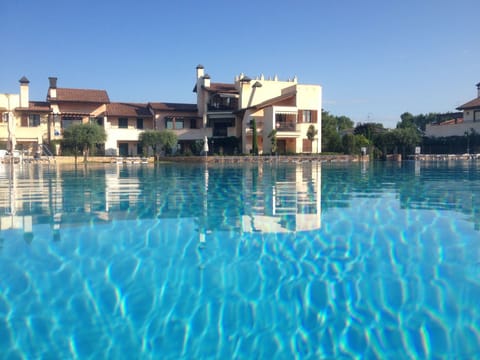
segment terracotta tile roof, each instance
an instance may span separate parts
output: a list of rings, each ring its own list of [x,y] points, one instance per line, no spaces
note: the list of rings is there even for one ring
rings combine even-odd
[[[82,102],[102,103],[101,104],[110,102],[107,92],[104,90],[78,89],[60,88],[56,88],[56,98],[48,100],[55,101]]]
[[[463,118],[453,118],[455,119],[450,119],[442,122],[436,125],[450,125],[459,123],[463,123]]]
[[[170,111],[193,112],[197,112],[197,104],[174,103],[157,102],[152,102],[148,105],[155,111]]]
[[[105,115],[110,116],[116,116],[143,117],[152,116],[147,106],[147,104],[143,103],[110,103],[106,105]]]
[[[34,101],[30,101],[29,103],[29,107],[27,108],[18,108],[15,110],[22,111],[30,111],[45,112],[49,112],[50,110],[50,105],[48,102]]]
[[[222,83],[211,83],[209,87],[205,89],[210,92],[222,93],[239,94],[239,92],[236,88],[234,84]]]
[[[480,108],[480,97],[477,97],[477,98],[466,103],[457,108],[457,110],[463,110],[476,108]]]

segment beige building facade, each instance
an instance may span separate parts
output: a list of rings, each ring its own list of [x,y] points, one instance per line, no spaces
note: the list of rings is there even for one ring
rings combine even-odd
[[[212,82],[210,76],[204,72],[203,66],[199,65],[196,70],[197,81],[194,90],[197,94],[197,100],[198,112],[206,129],[207,136],[214,138],[223,137],[238,137],[241,141],[241,153],[248,154],[253,151],[254,135],[252,125],[255,121],[258,150],[260,154],[272,154],[272,136],[276,141],[277,153],[321,153],[321,128],[322,88],[318,85],[300,85],[296,77],[283,81],[276,76],[268,78],[262,75],[253,79],[243,74],[236,76],[233,83],[220,83]],[[310,126],[314,127],[315,137],[311,142],[307,136],[307,132]]]
[[[57,86],[57,77],[50,77],[46,101],[29,101],[29,80],[22,77],[18,94],[0,94],[0,112],[2,116],[0,127],[0,147],[10,150],[14,149],[34,152],[45,145],[63,139],[63,131],[71,125],[94,122],[104,127],[107,135],[104,154],[111,156],[137,156],[143,153],[139,143],[139,135],[146,130],[169,130],[175,133],[178,139],[177,152],[199,154],[206,138],[209,144],[209,154],[251,154],[255,136],[259,154],[317,153],[321,152],[321,108],[322,88],[318,85],[301,85],[296,77],[286,80],[280,80],[275,76],[269,79],[262,75],[253,79],[243,74],[237,75],[232,83],[213,82],[200,64],[196,69],[196,79],[193,91],[196,96],[196,103],[149,102],[145,103],[111,102],[106,90],[65,88]],[[309,139],[307,134],[311,127],[315,138]],[[256,137],[252,127],[256,122]]]
[[[19,81],[20,85],[19,94],[0,94],[0,111],[1,115],[0,132],[0,143],[4,149],[11,150],[20,149],[28,152],[33,153],[38,151],[38,146],[48,142],[48,122],[50,111],[50,107],[47,102],[37,101],[30,101],[29,96],[29,80],[23,76]]]

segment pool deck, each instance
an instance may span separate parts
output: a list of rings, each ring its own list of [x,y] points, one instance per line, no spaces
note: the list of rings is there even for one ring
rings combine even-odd
[[[164,162],[197,162],[220,163],[273,163],[277,162],[286,163],[317,162],[352,162],[369,161],[369,156],[345,155],[290,155],[286,156],[191,156],[183,157],[179,156],[171,157],[161,157],[157,160]]]
[[[290,163],[323,162],[345,163],[354,162],[368,162],[371,158],[367,155],[363,156],[355,155],[345,155],[337,154],[325,155],[320,154],[316,155],[292,155],[270,156],[170,156],[158,157],[157,161],[161,162],[176,163]],[[72,156],[43,156],[39,158],[35,158],[30,156],[16,157],[12,158],[5,156],[0,159],[0,163],[7,164],[13,163],[46,164],[74,164],[76,159]],[[425,161],[461,161],[480,160],[480,154],[420,154],[418,155],[409,155],[406,160]],[[154,157],[139,157],[93,156],[88,158],[87,163],[138,164],[146,164],[155,162]],[[392,155],[387,159],[391,161],[401,161],[401,157],[395,157]],[[77,159],[77,164],[83,164],[83,157],[81,155]]]

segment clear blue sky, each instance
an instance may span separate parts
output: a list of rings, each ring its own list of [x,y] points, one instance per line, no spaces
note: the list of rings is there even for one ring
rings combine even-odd
[[[323,108],[336,115],[346,115],[356,122],[375,121],[393,128],[403,112],[420,113],[453,111],[457,106],[476,97],[475,83],[480,82],[479,0],[275,0],[238,1],[212,0],[199,1],[123,0],[21,0],[0,2],[0,92],[18,92],[18,81],[23,75],[30,79],[31,100],[45,100],[49,76],[58,76],[58,87],[106,89],[112,101],[151,101],[196,102],[192,90],[195,80],[195,66],[202,63],[214,82],[232,82],[235,75],[242,72],[252,77],[262,74],[286,79],[297,75],[301,83],[319,84],[323,86]]]

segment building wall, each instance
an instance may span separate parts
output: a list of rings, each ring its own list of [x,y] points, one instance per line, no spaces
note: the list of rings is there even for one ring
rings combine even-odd
[[[463,114],[464,120],[464,121],[469,122],[480,122],[480,108],[476,108],[478,109],[465,110]]]
[[[271,80],[260,77],[247,82],[242,82],[239,78],[235,83],[236,87],[240,90],[240,95],[239,108],[247,108],[261,103],[265,101],[279,96],[286,93],[295,91],[296,83],[296,79],[288,81]],[[262,87],[253,87],[256,82],[260,83]]]
[[[103,104],[93,103],[85,103],[65,102],[61,103],[57,103],[59,111],[56,112],[67,113],[78,113],[89,114],[94,112],[98,107],[102,105]]]
[[[16,119],[16,134],[17,144],[22,143],[34,143],[41,144],[48,140],[48,114],[41,114],[33,112],[27,113],[21,113],[17,114]],[[40,115],[40,126],[22,126],[22,117],[27,117],[26,122],[28,122],[28,116],[31,114]]]
[[[165,130],[165,117],[183,117],[185,121],[184,129],[170,129],[177,134],[179,140],[203,140],[204,136],[213,137],[213,127],[206,127],[208,119],[222,114],[206,112],[209,94],[205,89],[210,87],[210,78],[206,77],[203,68],[197,70],[197,98],[198,112],[156,112],[149,127],[144,119],[144,129],[136,129],[136,118],[130,118],[127,129],[118,129],[118,117],[105,117],[104,124],[107,135],[106,153],[118,154],[118,143],[123,141],[131,143],[138,142],[138,137],[141,132],[147,129]],[[239,109],[245,109],[286,94],[296,94],[295,98],[291,98],[275,103],[288,108],[294,112],[300,110],[316,110],[318,115],[317,130],[321,138],[321,87],[317,85],[299,85],[296,77],[281,82],[276,76],[272,78],[258,77],[249,81],[242,81],[242,75],[235,79],[234,85],[239,91]],[[17,135],[22,137],[42,142],[46,139],[56,140],[62,138],[62,115],[67,116],[79,114],[83,122],[87,122],[90,117],[102,116],[106,109],[105,104],[82,102],[63,102],[55,99],[56,88],[49,88],[50,98],[51,114],[42,115],[40,127],[29,127],[21,126],[21,115],[16,115]],[[271,149],[271,141],[268,136],[272,130],[276,128],[275,117],[275,110],[272,105],[253,113],[247,110],[242,120],[237,114],[234,127],[227,127],[227,136],[242,137],[242,151],[248,154],[251,148],[251,131],[249,126],[250,120],[254,117],[257,122],[257,128],[260,153],[269,153]],[[304,140],[309,124],[297,124],[295,131],[283,132],[281,137],[284,144],[288,144],[289,151],[302,152]],[[21,94],[0,94],[0,108],[9,108],[13,109],[20,106]],[[8,137],[8,128],[5,123],[0,123],[0,140]],[[20,91],[24,102],[28,99],[28,86],[23,84]],[[319,152],[321,148],[320,139],[313,148],[311,152]],[[196,119],[196,125],[193,129],[190,123],[192,119]],[[47,128],[50,118],[50,129]]]
[[[154,116],[155,120],[155,129],[161,131],[166,130],[170,130],[174,132],[177,136],[178,140],[203,140],[204,136],[211,137],[212,135],[212,129],[210,128],[203,129],[203,120],[199,117],[197,113],[188,112],[170,111],[162,111],[160,112],[156,112]],[[184,122],[184,129],[167,129],[166,124],[166,118],[183,118]],[[193,119],[195,122],[195,128],[191,128],[191,122]]]
[[[473,128],[476,132],[480,133],[480,122],[466,121],[462,123],[447,125],[439,125],[427,124],[425,134],[428,137],[437,137],[460,136],[464,136],[466,132],[470,132]]]
[[[322,87],[318,85],[297,85],[297,106],[299,110],[313,110],[317,111],[317,119],[316,123],[302,124],[300,130],[302,135],[302,139],[305,139],[307,131],[310,125],[314,125],[317,132],[316,140],[312,143],[312,153],[321,153],[321,125],[322,121],[321,117],[322,101]]]
[[[118,150],[118,143],[129,143],[128,155],[138,155],[136,146],[138,142],[140,134],[146,130],[153,130],[153,118],[143,118],[143,129],[137,129],[137,117],[125,117],[128,119],[127,128],[119,128],[119,118],[126,118],[121,116],[104,116],[104,122],[105,130],[107,134],[107,139],[105,145],[105,154],[111,156],[119,155]]]
[[[12,116],[15,120],[15,124],[17,119],[14,112],[14,109],[19,106],[20,100],[20,94],[8,94],[4,93],[0,95],[0,111],[1,115],[0,122],[0,148],[8,147],[7,143],[9,140],[9,124],[6,120]],[[10,132],[12,131],[12,127],[10,124]]]

